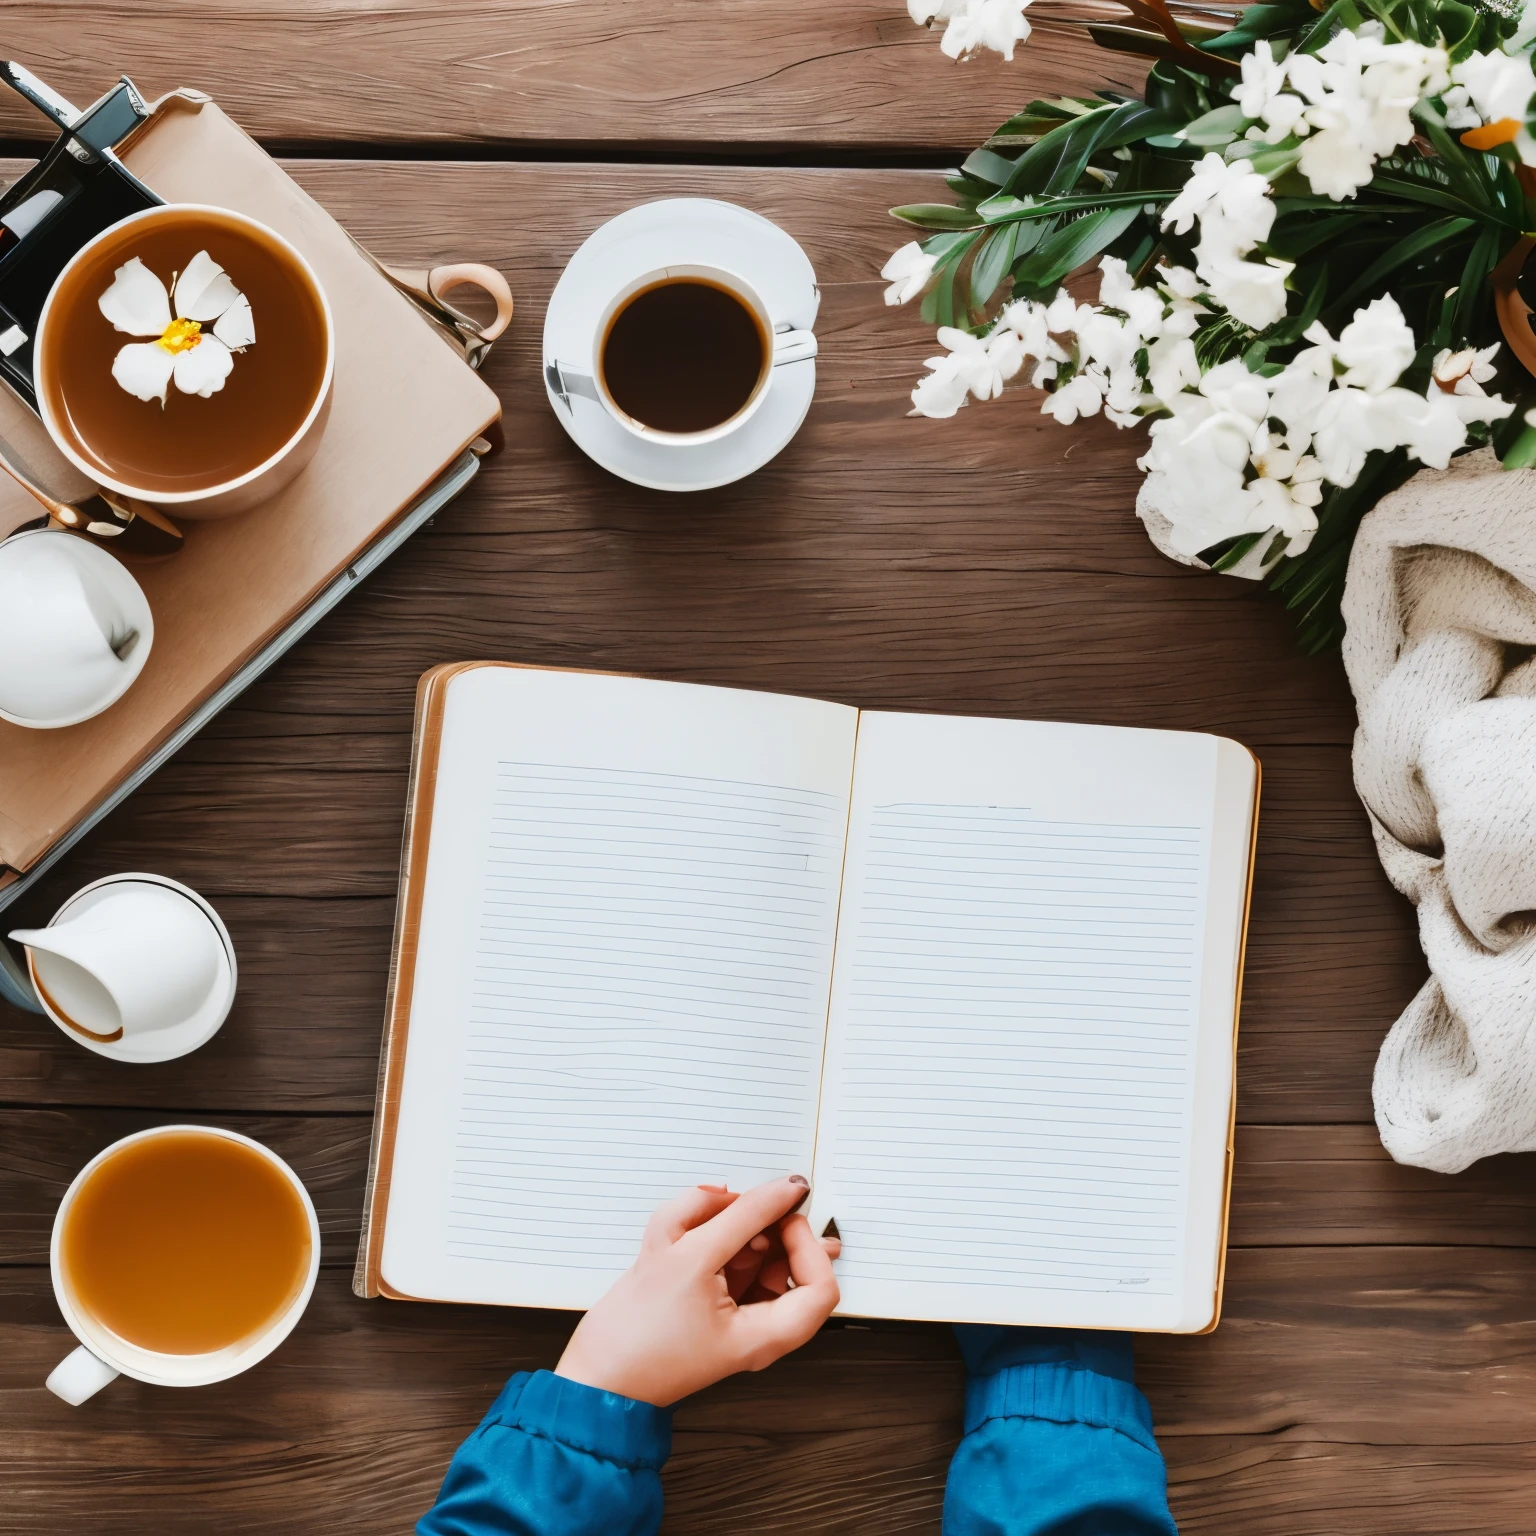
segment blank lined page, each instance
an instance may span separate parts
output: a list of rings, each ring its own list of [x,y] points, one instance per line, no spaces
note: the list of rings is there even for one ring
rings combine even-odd
[[[861,723],[818,1152],[815,1221],[834,1215],[843,1238],[843,1311],[876,1315],[1108,1326],[1177,1327],[1212,1298],[1211,1264],[1198,1262],[1194,1301],[1188,1265],[1192,1156],[1223,1159],[1230,1088],[1216,1087],[1198,1135],[1195,1110],[1218,771],[1217,740],[1206,736],[1015,722],[865,714]],[[1229,1064],[1236,953],[1227,945],[1227,1003],[1211,1021]],[[1202,1209],[1200,1247],[1207,1258],[1214,1210]]]
[[[633,1260],[650,1211],[688,1185],[726,1180],[737,1189],[811,1164],[856,714],[818,701],[591,675],[484,668],[453,680],[448,697],[383,1265],[386,1280],[410,1294],[555,1306],[586,1306]]]

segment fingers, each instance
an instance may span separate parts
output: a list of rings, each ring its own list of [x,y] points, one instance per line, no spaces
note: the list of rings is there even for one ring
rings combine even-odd
[[[788,1290],[790,1276],[787,1259],[777,1227],[770,1232],[774,1242],[770,1251],[764,1254],[761,1266],[748,1287],[739,1291],[734,1284],[731,1288],[732,1297],[740,1304],[750,1304],[772,1299]],[[819,1240],[830,1261],[840,1257],[842,1247],[840,1237],[824,1237]]]
[[[809,1189],[804,1179],[797,1175],[768,1182],[735,1197],[729,1205],[685,1235],[688,1246],[696,1252],[703,1267],[709,1271],[717,1271],[752,1238],[786,1215],[805,1199]]]
[[[678,1241],[685,1233],[707,1222],[739,1197],[723,1187],[700,1186],[687,1189],[655,1210],[647,1225],[642,1245],[644,1250],[666,1247]]]
[[[813,1235],[806,1217],[797,1214],[786,1219],[780,1224],[780,1232],[786,1253],[789,1267],[796,1289],[816,1289],[829,1297],[828,1312],[837,1304],[840,1295],[828,1248]]]
[[[727,1262],[723,1271],[727,1284],[728,1293],[733,1301],[741,1302],[753,1289],[764,1262],[772,1247],[767,1234],[759,1234]]]
[[[789,1288],[790,1269],[787,1257],[780,1248],[766,1257],[758,1273],[757,1282],[764,1290],[775,1295],[782,1294]]]
[[[783,1220],[781,1230],[794,1288],[773,1300],[740,1309],[733,1322],[741,1332],[745,1368],[758,1370],[809,1340],[824,1323],[838,1303],[840,1293],[830,1258],[802,1215]]]

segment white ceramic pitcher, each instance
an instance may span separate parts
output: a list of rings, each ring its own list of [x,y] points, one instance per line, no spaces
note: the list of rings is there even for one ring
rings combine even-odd
[[[87,889],[66,905],[47,928],[14,930],[9,937],[25,945],[40,1000],[54,1020],[95,1042],[129,1041],[146,1033],[174,1029],[222,1002],[226,1012],[232,985],[227,942],[206,904],[184,888],[158,877],[121,876]]]

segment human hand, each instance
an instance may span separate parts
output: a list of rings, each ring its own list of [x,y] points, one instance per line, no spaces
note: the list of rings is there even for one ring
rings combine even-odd
[[[705,1187],[689,1190],[660,1208],[650,1220],[637,1261],[583,1318],[555,1369],[557,1375],[663,1407],[738,1371],[762,1369],[811,1338],[837,1304],[840,1292],[830,1262],[837,1245],[817,1242],[804,1216],[788,1214],[806,1197],[806,1180],[792,1175],[741,1194]]]

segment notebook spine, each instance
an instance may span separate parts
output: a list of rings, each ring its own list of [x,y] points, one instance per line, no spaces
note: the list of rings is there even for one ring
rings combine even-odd
[[[375,1208],[387,1194],[387,1174],[381,1184],[380,1165],[392,1147],[397,1094],[393,1091],[395,1060],[403,1044],[396,1018],[403,950],[411,917],[410,888],[414,831],[417,820],[426,738],[425,728],[442,674],[458,669],[452,665],[430,669],[418,681],[410,768],[405,807],[395,919],[391,945],[370,1149],[357,1254],[352,1283],[353,1293],[365,1299],[381,1295],[377,1248],[382,1249],[383,1210]]]

